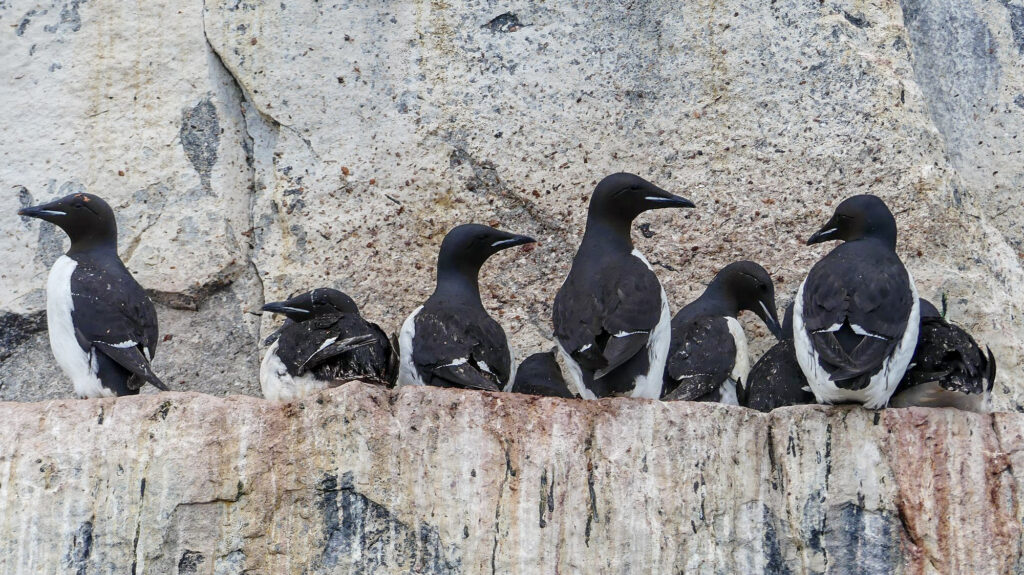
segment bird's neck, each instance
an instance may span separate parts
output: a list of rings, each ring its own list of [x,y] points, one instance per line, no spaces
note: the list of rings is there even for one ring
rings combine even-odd
[[[478,283],[479,268],[468,269],[464,267],[439,267],[437,277],[437,284],[432,299],[438,298],[450,301],[457,301],[482,307],[482,303]]]
[[[84,238],[79,238],[72,242],[67,254],[70,255],[99,254],[113,254],[116,258],[117,254],[117,238],[116,235],[114,237],[104,236]]]
[[[592,211],[588,216],[587,222],[582,244],[597,246],[604,250],[622,251],[628,253],[634,249],[630,234],[632,219],[626,220],[620,217],[613,217]]]

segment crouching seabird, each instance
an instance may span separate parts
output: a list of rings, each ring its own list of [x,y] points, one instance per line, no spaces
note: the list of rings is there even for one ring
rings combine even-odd
[[[484,309],[480,297],[478,279],[480,268],[491,255],[508,248],[534,242],[530,237],[512,234],[479,224],[465,224],[452,229],[442,241],[438,257],[436,289],[429,299],[408,317],[401,328],[399,343],[401,357],[398,385],[428,385],[498,391],[503,390],[513,378],[514,366],[504,330]]]
[[[894,217],[882,200],[872,195],[858,195],[843,201],[825,226],[809,238],[808,245],[831,240],[846,240],[814,265],[799,289],[794,304],[794,342],[797,359],[819,403],[860,403],[871,410],[884,407],[904,374],[913,356],[919,328],[918,295],[912,278],[895,252],[897,229]]]
[[[348,381],[361,380],[388,386],[393,386],[397,371],[397,359],[387,335],[380,327],[362,318],[354,301],[342,292],[327,288],[320,288],[296,296],[285,301],[268,303],[261,309],[274,313],[284,314],[289,320],[275,333],[277,337],[268,350],[261,364],[260,383],[265,398],[277,401],[293,401],[329,387],[335,387]]]
[[[53,264],[47,283],[47,322],[51,348],[57,363],[72,381],[75,392],[80,399],[138,394],[141,387],[147,382],[162,390],[168,389],[153,372],[150,365],[158,340],[158,323],[154,305],[117,255],[117,229],[114,213],[105,201],[92,194],[80,193],[70,195],[50,203],[20,210],[19,215],[41,219],[56,224],[67,233],[71,241],[71,248]]]
[[[890,407],[924,406],[929,407],[952,407],[981,413],[988,412],[991,389],[995,380],[996,364],[992,351],[986,348],[987,354],[983,352],[971,335],[961,328],[946,321],[933,304],[921,298],[921,310],[920,329],[916,350],[910,366],[890,401]]]
[[[568,388],[556,359],[555,353],[556,349],[550,351],[532,354],[524,360],[516,371],[514,382],[509,391],[516,393],[566,398],[574,398],[575,396]]]
[[[655,399],[660,396],[664,369],[669,347],[671,318],[666,295],[655,273],[643,255],[634,248],[630,235],[631,222],[641,213],[650,209],[695,207],[689,200],[672,194],[635,175],[620,173],[605,177],[597,186],[591,198],[584,236],[567,277],[556,296],[553,308],[554,334],[569,374],[571,386],[585,399],[617,395]]]
[[[664,400],[688,400],[715,401],[738,406],[737,385],[745,385],[750,366],[746,336],[737,318],[742,309],[754,312],[777,338],[781,332],[777,316],[773,283],[766,270],[754,262],[742,261],[729,264],[718,273],[700,297],[680,310],[671,322],[671,341],[662,394]]]
[[[781,339],[756,362],[749,372],[747,382],[741,389],[739,395],[740,405],[764,412],[769,412],[778,407],[815,403],[815,398],[809,387],[795,355],[793,328],[793,304],[787,306],[783,320]]]

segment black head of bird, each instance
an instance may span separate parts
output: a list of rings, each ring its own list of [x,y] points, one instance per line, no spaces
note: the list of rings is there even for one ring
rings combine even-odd
[[[830,220],[806,241],[808,245],[834,240],[852,241],[868,238],[880,240],[895,249],[897,232],[895,218],[884,202],[876,196],[867,194],[850,197],[839,204]]]
[[[53,223],[62,229],[71,238],[71,252],[97,247],[112,247],[116,249],[117,237],[116,221],[113,210],[104,200],[92,194],[84,193],[77,193],[68,195],[52,202],[19,210],[18,215],[36,218]]]
[[[708,291],[726,299],[727,303],[736,314],[742,310],[751,311],[761,318],[770,331],[779,339],[783,333],[777,314],[773,282],[767,271],[758,264],[748,261],[740,261],[729,264],[719,272],[709,286]]]
[[[664,208],[692,208],[696,205],[689,200],[666,191],[636,175],[628,173],[616,173],[606,177],[597,184],[590,201],[588,219],[588,227],[593,223],[605,223],[618,230],[628,232],[629,225],[638,215],[648,210]]]
[[[346,313],[358,313],[358,307],[350,297],[340,291],[328,288],[320,288],[294,296],[288,300],[267,303],[262,307],[263,311],[282,314],[293,321],[300,322],[316,317],[329,314]]]
[[[509,248],[536,242],[532,237],[514,234],[481,224],[464,224],[454,228],[443,238],[438,257],[438,279],[439,283],[450,275],[455,275],[476,278],[480,269],[487,259],[498,252]]]

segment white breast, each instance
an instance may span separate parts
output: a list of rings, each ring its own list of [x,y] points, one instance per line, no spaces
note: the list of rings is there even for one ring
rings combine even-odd
[[[733,368],[729,376],[721,386],[720,391],[721,398],[720,403],[731,405],[739,405],[737,394],[737,381],[746,384],[750,368],[750,363],[747,339],[740,323],[736,318],[726,317],[727,326],[734,340],[736,351]]]
[[[422,309],[422,305],[413,311],[403,324],[399,336],[400,357],[399,372],[396,384],[398,386],[415,385],[425,385],[425,383],[419,375],[413,360],[413,339],[415,335],[415,318]]]
[[[664,372],[667,360],[671,337],[671,315],[666,294],[659,281],[661,311],[659,320],[651,334],[647,345],[649,368],[647,373],[637,376],[631,397],[656,399],[660,398],[663,382]],[[642,261],[649,270],[653,271],[652,266],[638,250],[634,249],[632,255]]]
[[[114,392],[102,386],[98,373],[98,365],[94,350],[85,353],[78,343],[72,319],[74,304],[71,291],[71,278],[77,266],[77,262],[66,256],[61,256],[52,267],[47,282],[47,322],[49,339],[54,358],[65,374],[71,379],[76,396],[83,398],[114,397]]]
[[[268,350],[261,363],[260,374],[261,391],[267,400],[287,402],[301,399],[327,388],[327,382],[318,380],[310,374],[294,377],[289,374],[285,365],[276,353],[279,347],[280,340],[274,342]]]

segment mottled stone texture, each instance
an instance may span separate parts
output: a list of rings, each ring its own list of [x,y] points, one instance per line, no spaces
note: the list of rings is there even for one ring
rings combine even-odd
[[[64,400],[35,404],[0,403],[5,432],[0,450],[0,573],[306,574],[405,573],[1016,573],[1022,572],[1021,536],[1024,416],[918,409],[871,412],[857,408],[793,407],[767,414],[710,404],[617,400],[590,402],[423,388],[391,391],[354,382],[303,403],[274,404],[255,398],[176,393],[115,400]]]
[[[597,179],[616,170],[634,171],[698,202],[695,211],[644,214],[635,239],[658,271],[675,310],[697,295],[716,270],[736,258],[756,259],[774,274],[783,307],[812,263],[829,247],[801,245],[842,197],[869,191],[888,200],[900,222],[899,250],[926,298],[949,297],[951,316],[993,347],[1001,365],[995,405],[1003,410],[1024,406],[1022,240],[1024,165],[1024,7],[1020,0],[776,0],[512,3],[470,0],[449,2],[183,0],[134,3],[111,0],[0,1],[0,245],[6,257],[0,278],[0,399],[66,398],[71,389],[49,358],[42,318],[44,274],[66,240],[52,226],[15,216],[17,208],[81,189],[108,197],[120,215],[122,258],[157,300],[164,335],[154,368],[177,389],[255,394],[260,340],[274,325],[252,314],[264,301],[325,284],[344,290],[389,331],[394,329],[432,290],[433,262],[441,235],[459,222],[486,222],[540,238],[538,247],[501,254],[483,270],[484,302],[507,330],[518,357],[550,348],[550,306],[582,231],[587,197]],[[768,345],[763,326],[746,323],[755,355]]]

